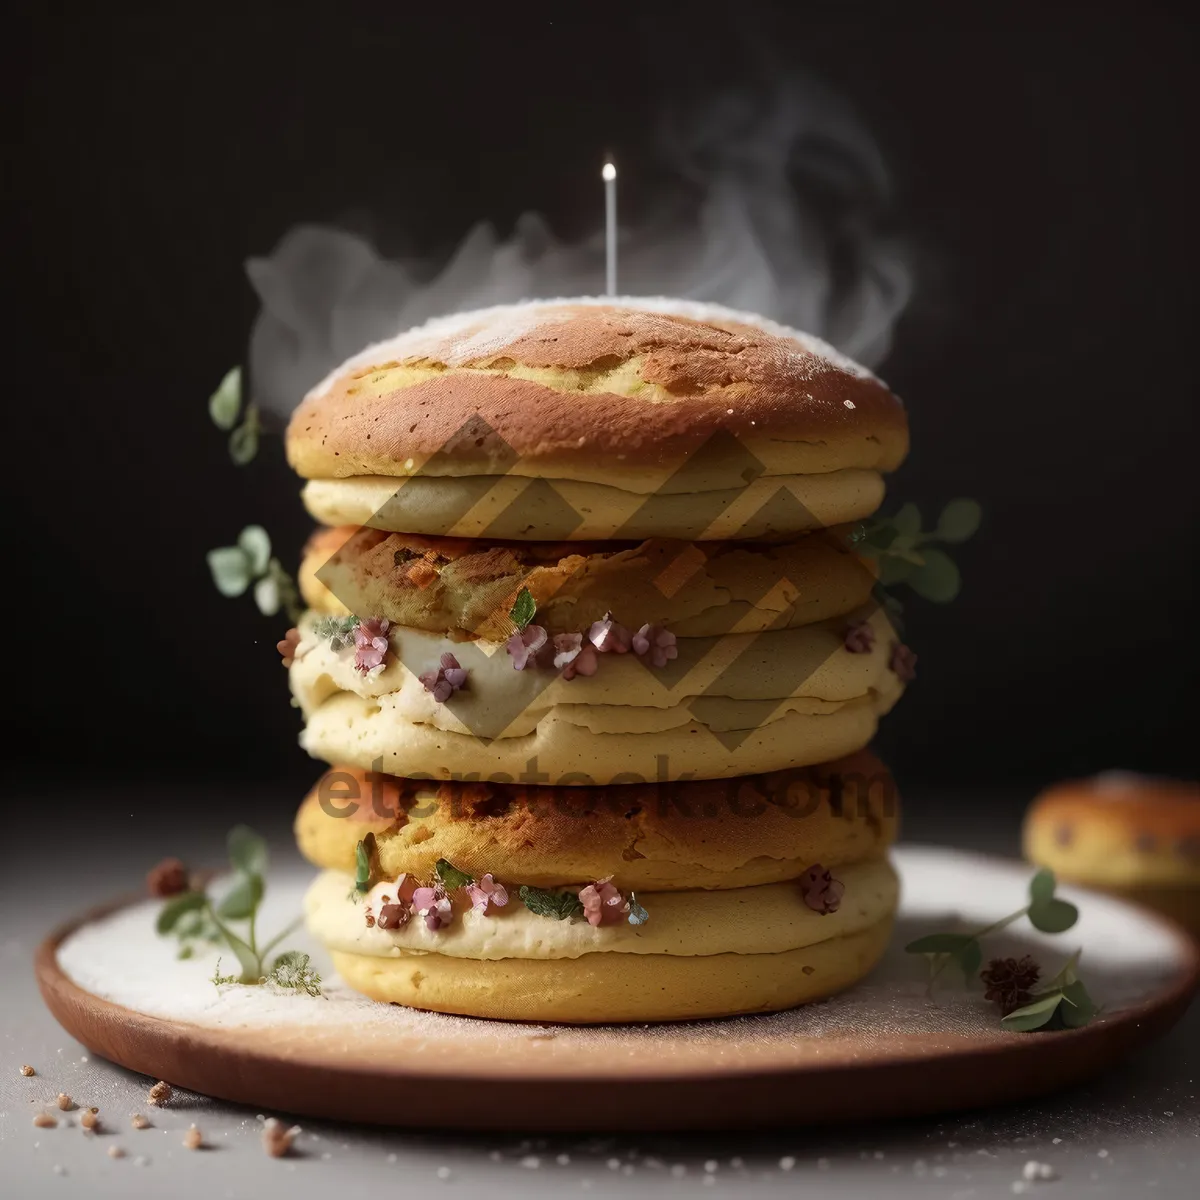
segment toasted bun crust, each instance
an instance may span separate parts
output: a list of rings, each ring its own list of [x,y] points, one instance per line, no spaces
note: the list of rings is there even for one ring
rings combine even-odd
[[[491,871],[497,878],[548,888],[612,876],[618,887],[643,891],[744,887],[796,878],[817,861],[828,867],[881,857],[897,835],[898,799],[894,783],[885,766],[867,750],[817,767],[728,780],[583,788],[405,780],[344,766],[327,771],[303,802],[294,825],[301,852],[319,867],[354,872],[356,843],[369,831],[376,834],[381,869],[387,878],[406,873],[430,879],[439,857],[476,876]]]
[[[308,606],[323,614],[385,617],[398,624],[430,631],[503,639],[513,632],[508,613],[521,588],[528,588],[537,603],[538,622],[552,634],[582,631],[610,611],[634,626],[656,623],[682,636],[713,636],[735,629],[746,632],[802,625],[848,613],[866,603],[876,578],[875,567],[848,549],[844,528],[810,534],[787,543],[767,544],[710,542],[699,545],[658,539],[636,543],[591,543],[489,542],[388,533],[367,528],[318,529],[305,548],[298,581]]]
[[[908,449],[904,408],[882,383],[817,339],[729,310],[671,301],[615,300],[610,302],[558,301],[498,307],[437,320],[367,349],[344,364],[305,398],[287,428],[287,458],[299,474],[307,479],[342,479],[358,476],[522,476],[598,482],[650,492],[709,442],[723,449],[699,469],[704,476],[674,489],[693,492],[746,484],[750,476],[822,473],[850,467],[887,471],[896,467]]]
[[[1090,779],[1063,783],[1044,791],[1029,808],[1024,827],[1024,852],[1033,862],[1050,867],[1065,879],[1106,888],[1131,889],[1179,888],[1195,890],[1193,901],[1200,910],[1200,783],[1153,778],[1113,772]]]
[[[787,1009],[842,991],[864,977],[884,953],[893,924],[889,918],[865,930],[804,948],[775,954],[725,954],[704,956],[589,954],[577,959],[475,961],[433,953],[394,959],[331,951],[334,967],[349,986],[378,1001],[434,1011],[488,1018],[577,1024],[684,1020]]]

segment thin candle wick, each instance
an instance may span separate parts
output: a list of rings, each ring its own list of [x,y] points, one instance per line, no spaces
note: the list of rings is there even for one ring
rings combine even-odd
[[[605,235],[606,257],[606,294],[614,297],[617,293],[617,225],[616,166],[611,160],[603,165],[602,174],[605,185]]]

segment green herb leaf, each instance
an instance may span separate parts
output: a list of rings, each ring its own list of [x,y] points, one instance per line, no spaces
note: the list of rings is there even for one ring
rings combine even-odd
[[[1082,981],[1076,980],[1061,988],[1064,1003],[1058,1009],[1058,1015],[1064,1025],[1069,1028],[1080,1028],[1090,1023],[1099,1010],[1089,995]]]
[[[160,910],[156,922],[156,930],[159,935],[165,935],[173,931],[180,920],[185,914],[205,905],[207,898],[202,891],[185,892],[166,901]]]
[[[447,890],[450,891],[464,887],[473,882],[473,877],[455,867],[447,859],[441,858],[435,863],[435,869],[437,876]]]
[[[251,563],[248,555],[239,546],[217,548],[208,552],[206,558],[215,586],[221,595],[231,599],[244,593],[252,581]]]
[[[899,537],[910,538],[916,538],[921,532],[921,517],[919,509],[916,505],[910,502],[903,505],[889,521]]]
[[[353,643],[353,633],[359,622],[357,617],[352,615],[344,617],[327,616],[319,619],[314,626],[314,635],[321,640],[328,640],[334,650],[339,650]]]
[[[973,981],[978,975],[982,966],[982,947],[978,939],[974,939],[955,956],[967,982]]]
[[[356,871],[355,886],[357,891],[361,893],[369,890],[372,885],[372,881],[377,853],[377,843],[375,835],[372,831],[356,844]]]
[[[1055,897],[1056,879],[1054,872],[1046,867],[1037,871],[1030,881],[1028,890],[1031,905],[1038,906],[1046,903]]]
[[[271,555],[271,541],[265,529],[260,525],[247,525],[240,533],[237,540],[238,547],[244,551],[249,561],[252,577],[257,578],[266,573]]]
[[[253,460],[257,454],[261,429],[261,423],[257,407],[251,403],[246,409],[242,423],[230,434],[228,446],[230,456],[235,465],[244,466]]]
[[[1030,922],[1041,932],[1054,934],[1063,932],[1071,928],[1078,919],[1078,910],[1075,905],[1063,900],[1055,898],[1041,904],[1031,905],[1028,914]]]
[[[583,914],[583,905],[574,893],[550,891],[522,884],[518,893],[520,899],[530,911],[540,916],[562,920]]]
[[[906,581],[921,597],[937,603],[948,603],[957,596],[961,588],[961,575],[956,565],[945,552],[934,547],[925,547],[921,552],[923,563],[911,569],[906,576]]]
[[[518,594],[510,611],[510,617],[518,630],[524,630],[532,621],[536,614],[537,608],[534,598],[527,588],[522,588]]]
[[[235,975],[225,975],[221,974],[220,969],[221,958],[218,958],[211,981],[218,988],[225,985],[232,985],[241,981]]]
[[[978,502],[969,498],[959,498],[949,502],[943,509],[939,517],[935,536],[946,542],[959,543],[969,540],[979,529],[982,517],[982,509]]]
[[[235,366],[223,378],[209,400],[209,413],[212,420],[219,429],[226,431],[234,429],[241,406],[241,366]]]
[[[249,918],[256,912],[264,894],[264,882],[262,876],[255,874],[241,874],[233,888],[223,897],[217,908],[218,917],[228,920],[240,920]]]
[[[1029,1004],[1008,1014],[1002,1018],[1002,1025],[1007,1029],[1020,1032],[1032,1031],[1043,1027],[1053,1018],[1063,999],[1063,992],[1055,991],[1036,998]]]
[[[177,955],[177,960],[187,960],[194,956],[194,946],[189,943],[180,946]]]
[[[878,581],[881,586],[888,587],[907,582],[917,567],[913,563],[905,559],[896,557],[886,556],[879,561],[878,568]]]
[[[957,955],[969,944],[975,941],[975,936],[968,934],[939,933],[925,936],[909,943],[905,947],[906,952],[917,954],[950,954]]]
[[[248,875],[266,876],[268,856],[266,841],[253,830],[243,824],[232,828],[227,836],[227,851],[231,864],[238,870]]]
[[[236,956],[242,969],[240,982],[250,984],[257,983],[261,976],[262,971],[260,959],[249,944],[224,925],[221,928],[221,935],[226,943]]]
[[[300,991],[312,996],[321,996],[321,976],[311,965],[309,955],[296,951],[290,951],[279,955],[275,960],[270,971],[266,977],[266,982],[280,989]]]
[[[267,576],[258,580],[254,586],[254,597],[255,603],[261,613],[266,616],[274,616],[279,610],[281,606],[281,598],[278,580],[271,576]]]

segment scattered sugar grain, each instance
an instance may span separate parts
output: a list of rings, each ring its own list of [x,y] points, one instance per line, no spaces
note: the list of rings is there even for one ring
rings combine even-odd
[[[686,1164],[678,1163],[671,1166],[670,1171],[671,1176],[678,1178],[686,1177],[687,1171]]]
[[[119,1145],[113,1145],[108,1148],[107,1153],[110,1158],[117,1159],[124,1157],[125,1153],[124,1149]]]
[[[555,1160],[558,1165],[564,1166],[570,1164],[570,1155],[566,1153],[561,1153],[557,1155]]]
[[[42,1112],[35,1115],[33,1119],[33,1126],[40,1128],[55,1128],[58,1124],[58,1119],[48,1113]]]
[[[134,1114],[131,1118],[131,1127],[137,1130],[143,1130],[151,1126],[150,1121],[141,1114]]]
[[[98,1116],[98,1109],[93,1107],[85,1110],[80,1117],[80,1125],[84,1130],[93,1132],[98,1129],[100,1124]]]
[[[1050,1181],[1057,1178],[1055,1171],[1049,1164],[1034,1160],[1030,1160],[1024,1163],[1022,1174],[1025,1181]]]
[[[444,1181],[449,1180],[452,1176],[452,1170],[447,1166],[442,1166],[437,1169],[436,1175],[438,1179]]]
[[[160,1080],[153,1085],[148,1092],[147,1099],[148,1103],[155,1106],[163,1106],[169,1101],[172,1095],[172,1089],[170,1085],[164,1081]]]
[[[196,1125],[192,1124],[185,1134],[182,1143],[184,1147],[190,1150],[199,1150],[204,1146],[203,1135]]]
[[[59,1093],[56,1098],[55,1102],[58,1108],[63,1111],[70,1111],[74,1106],[71,1097],[65,1093]]]
[[[526,1169],[539,1169],[541,1161],[537,1155],[527,1155],[519,1160],[518,1165]]]
[[[779,1161],[779,1166],[782,1171],[790,1171],[794,1169],[797,1159],[793,1156],[784,1156]]]
[[[719,1165],[716,1160],[712,1160],[710,1159],[704,1163],[703,1169],[707,1173],[715,1173],[718,1169]]]

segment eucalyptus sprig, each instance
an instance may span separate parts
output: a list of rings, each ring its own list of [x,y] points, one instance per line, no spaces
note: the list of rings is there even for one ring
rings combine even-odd
[[[230,434],[228,446],[231,459],[236,465],[243,466],[252,461],[257,453],[262,427],[261,416],[257,406],[251,402],[242,410],[243,393],[241,367],[236,365],[222,379],[216,390],[209,399],[209,415],[216,427]],[[239,413],[243,417],[238,424]]]
[[[268,857],[265,840],[242,824],[229,831],[227,846],[234,882],[217,902],[204,887],[196,885],[166,900],[159,912],[155,928],[160,935],[177,937],[189,952],[196,936],[192,931],[198,917],[209,941],[226,946],[237,959],[241,972],[237,977],[221,975],[219,959],[213,980],[218,986],[233,982],[248,984],[271,983],[279,987],[319,994],[320,979],[304,954],[293,952],[278,955],[267,968],[268,955],[299,925],[299,919],[263,944],[259,942],[257,922],[264,891]],[[238,932],[233,928],[234,923],[243,927]]]
[[[938,603],[946,603],[954,599],[961,587],[961,577],[957,566],[947,552],[938,546],[958,544],[968,540],[978,531],[983,513],[977,501],[967,498],[951,500],[943,509],[933,530],[923,531],[920,511],[915,504],[907,503],[892,517],[876,517],[857,526],[851,536],[851,542],[860,552],[878,560],[879,582],[883,587],[906,584],[923,597]]]
[[[929,990],[931,994],[936,981],[951,964],[957,965],[968,984],[977,977],[983,962],[982,939],[998,932],[1026,917],[1034,928],[1044,933],[1057,934],[1074,927],[1079,915],[1076,906],[1056,895],[1056,880],[1053,872],[1043,868],[1035,873],[1028,886],[1029,903],[1005,917],[971,933],[946,932],[927,935],[906,944],[905,952],[926,955],[930,964]],[[1084,1025],[1096,1011],[1075,971],[1079,956],[1077,952],[1049,985],[1046,991],[1035,996],[1031,1003],[1003,1017],[1006,1029],[1031,1030],[1045,1026],[1064,1003],[1070,1007],[1072,1019]]]
[[[1077,950],[1067,961],[1057,975],[1049,981],[1044,991],[1033,994],[1029,1003],[1002,1016],[1002,1025],[1011,1031],[1028,1032],[1043,1028],[1080,1028],[1088,1024],[1099,1010],[1089,995],[1076,970],[1081,953]]]
[[[265,616],[273,616],[282,608],[293,622],[298,621],[303,611],[295,582],[271,553],[270,537],[262,526],[250,525],[243,528],[234,546],[222,547],[209,551],[206,557],[215,586],[222,595],[230,598],[240,596],[252,586],[256,605]]]

